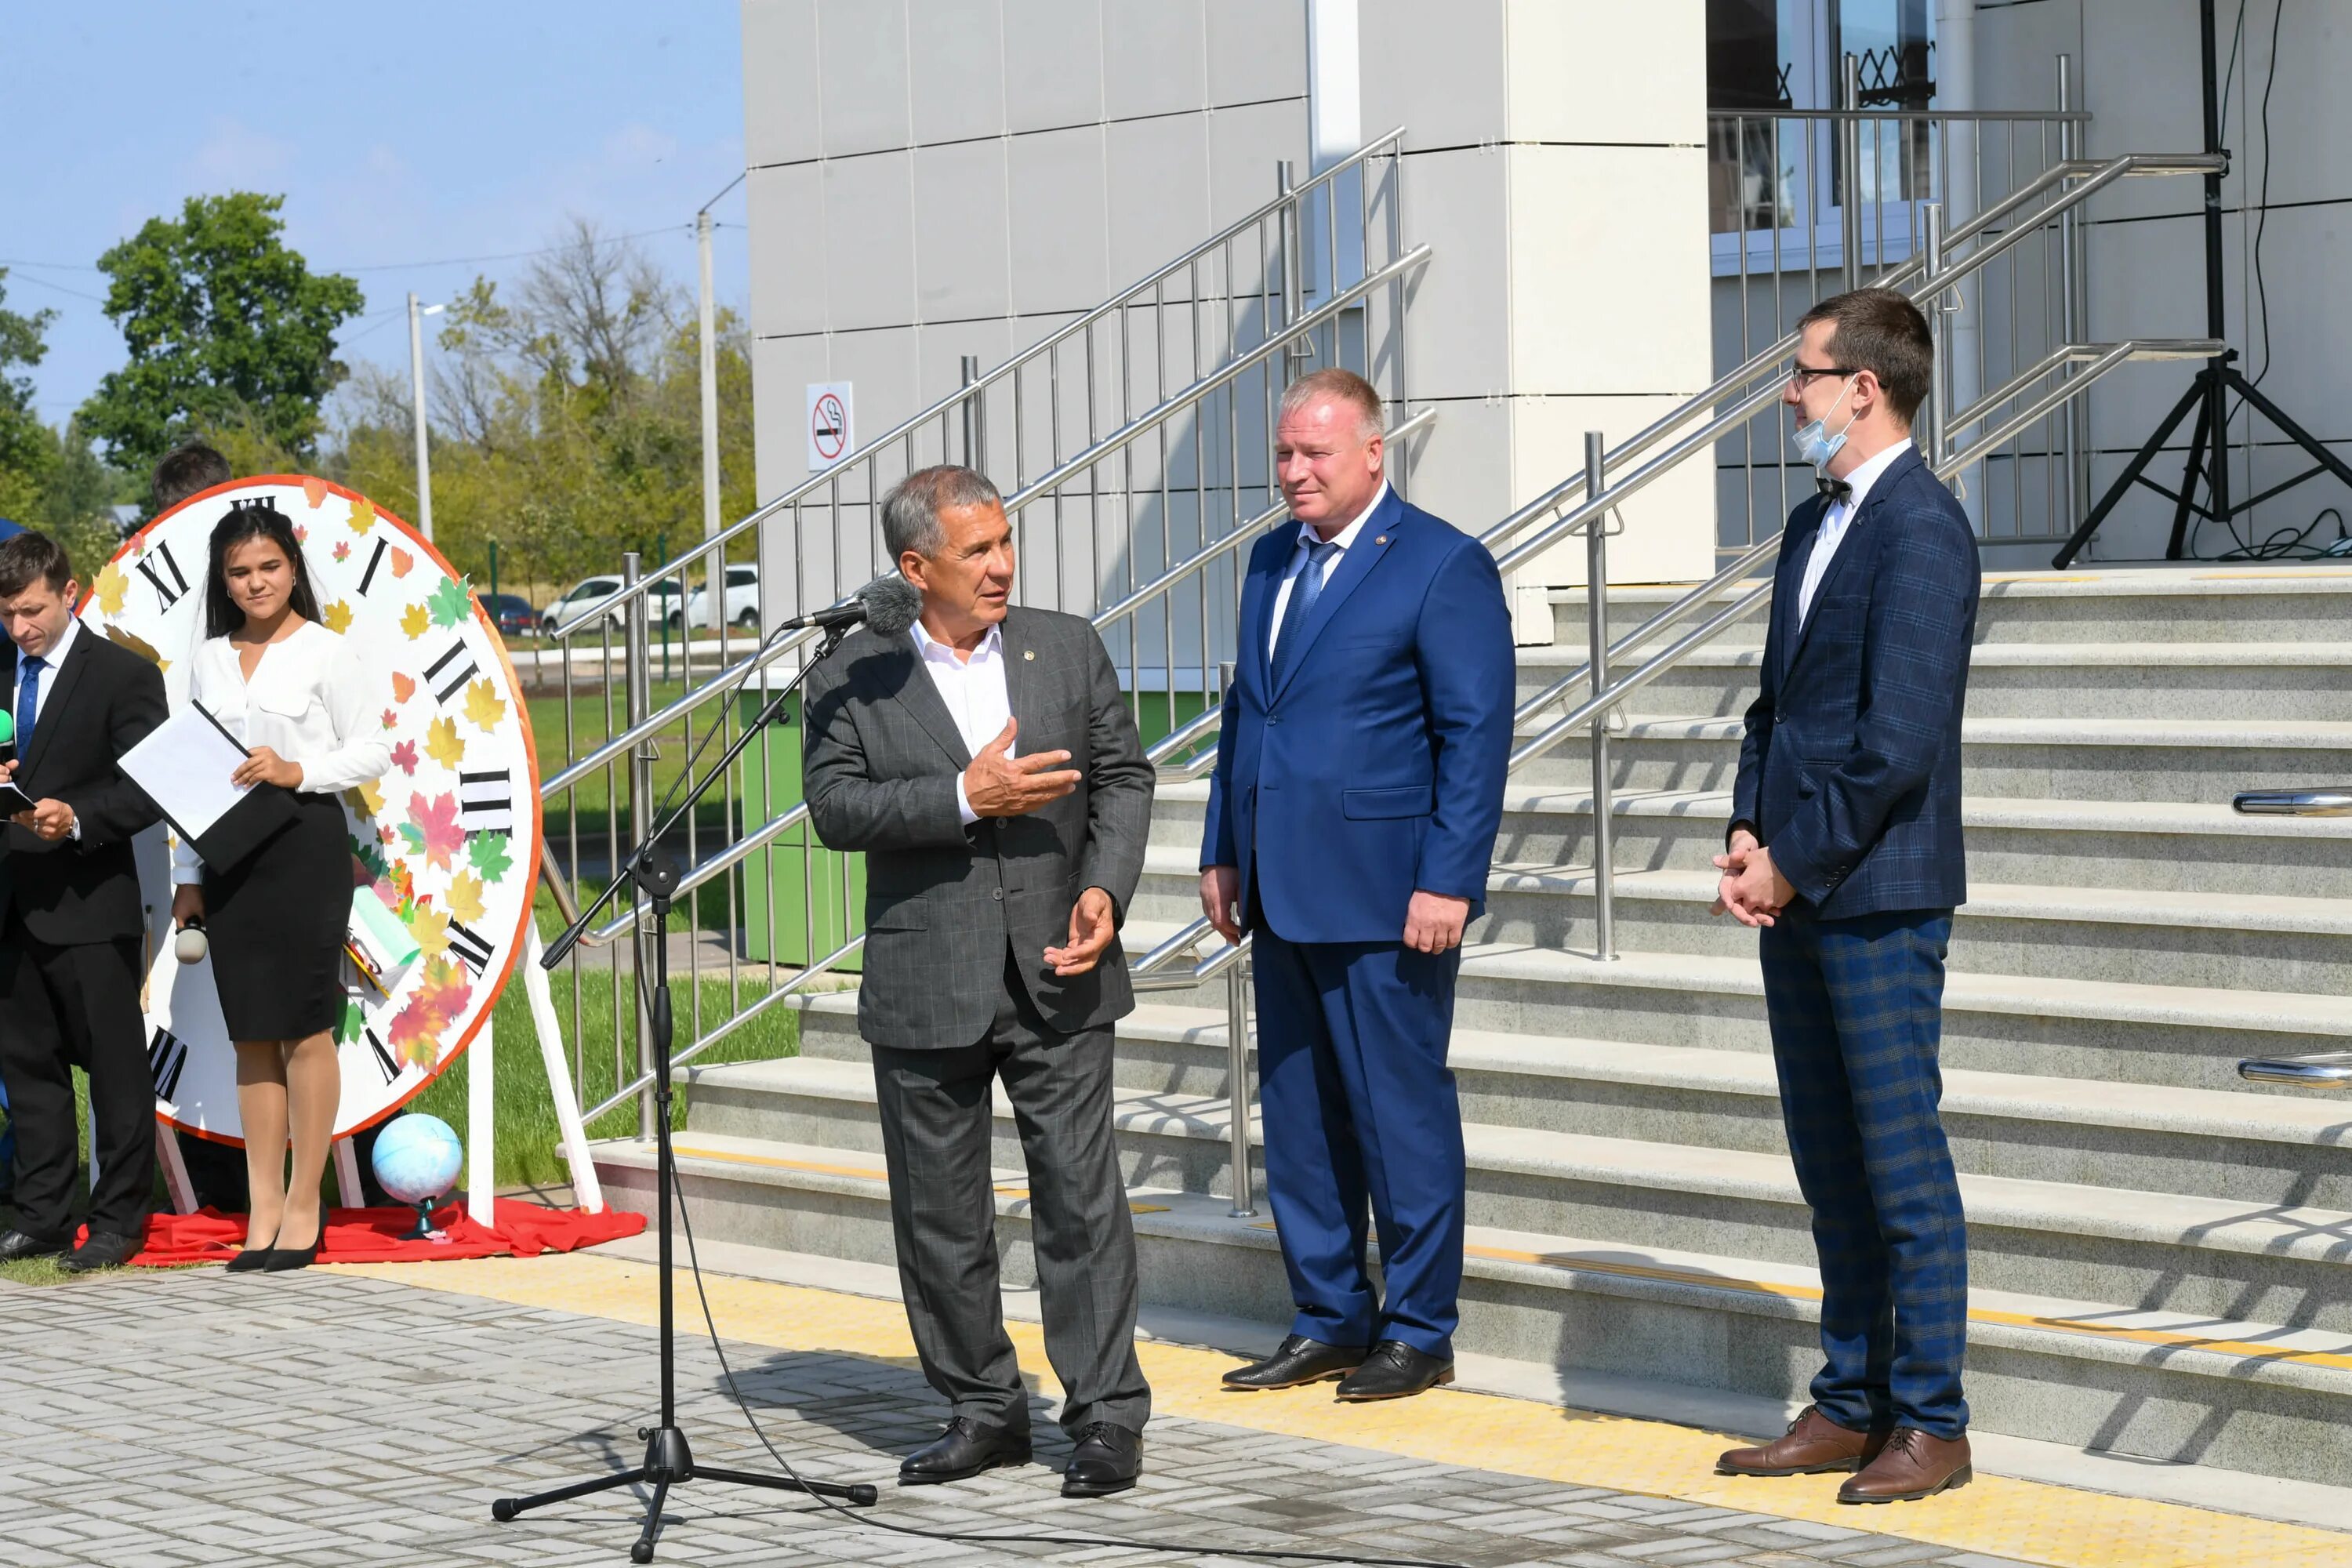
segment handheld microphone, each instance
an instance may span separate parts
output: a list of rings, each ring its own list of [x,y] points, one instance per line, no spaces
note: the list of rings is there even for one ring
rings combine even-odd
[[[921,595],[898,574],[894,572],[879,576],[856,591],[846,601],[782,622],[778,629],[811,628],[843,629],[861,624],[881,636],[894,636],[909,628],[921,613]]]
[[[0,710],[0,746],[12,746],[15,740],[15,728],[13,715]]]
[[[193,964],[202,961],[208,951],[208,940],[200,919],[181,928],[175,935],[173,949],[175,956],[182,964]]]

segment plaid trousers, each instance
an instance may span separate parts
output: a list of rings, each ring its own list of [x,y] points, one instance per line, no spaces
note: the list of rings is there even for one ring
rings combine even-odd
[[[1967,1326],[1967,1249],[1963,1210],[1938,1109],[1940,1014],[1950,910],[1896,911],[1825,921],[1800,900],[1760,933],[1759,953],[1787,1135],[1801,1189],[1811,1208],[1822,1285],[1821,1338],[1825,1362],[1810,1392],[1824,1416],[1852,1429],[1898,1422],[1950,1439],[1969,1423],[1960,1383]]]

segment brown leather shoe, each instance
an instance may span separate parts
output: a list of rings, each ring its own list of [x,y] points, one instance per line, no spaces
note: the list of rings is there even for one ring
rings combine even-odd
[[[1717,1474],[1768,1477],[1855,1471],[1874,1461],[1887,1441],[1887,1430],[1856,1431],[1832,1422],[1810,1405],[1801,1411],[1783,1436],[1763,1446],[1730,1449],[1717,1458]]]
[[[1841,1503],[1876,1503],[1923,1499],[1966,1485],[1972,1478],[1970,1448],[1965,1435],[1954,1439],[1941,1439],[1913,1426],[1897,1426],[1882,1452],[1837,1492]]]

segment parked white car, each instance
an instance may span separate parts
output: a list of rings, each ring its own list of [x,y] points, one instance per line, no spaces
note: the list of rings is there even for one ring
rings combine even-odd
[[[760,624],[759,567],[754,563],[728,564],[723,595],[725,618],[734,626],[747,633],[757,633]],[[685,619],[698,629],[717,629],[717,623],[710,615],[708,585],[697,575],[698,584],[688,598]],[[674,610],[668,622],[675,629],[680,623]]]
[[[596,602],[619,591],[623,581],[616,575],[602,575],[582,580],[542,611],[541,621],[541,632],[551,635],[561,626],[566,625]],[[667,608],[668,624],[677,625],[676,605],[680,593],[675,581],[664,580],[648,590],[659,608]],[[626,624],[626,610],[625,605],[607,615],[607,623],[616,627]]]

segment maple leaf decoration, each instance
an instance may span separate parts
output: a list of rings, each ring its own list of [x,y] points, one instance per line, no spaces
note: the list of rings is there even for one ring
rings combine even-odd
[[[416,687],[416,680],[407,674],[394,671],[392,678],[394,696],[397,703],[404,704],[413,697]]]
[[[468,580],[460,578],[445,578],[427,599],[432,625],[445,627],[457,625],[469,615],[471,605]]]
[[[353,613],[347,601],[338,600],[325,607],[322,616],[323,623],[329,630],[340,636],[349,631],[353,620]]]
[[[448,931],[449,916],[426,905],[420,905],[409,919],[411,933],[418,944],[420,956],[426,961],[437,959],[446,952],[449,943]]]
[[[388,1031],[390,1044],[408,1061],[427,1068],[437,1059],[440,1037],[465,1009],[471,997],[471,981],[463,967],[439,959],[425,963],[424,982],[413,997],[393,1021]]]
[[[387,730],[397,728],[399,721],[396,710],[387,708],[381,713],[381,726]]]
[[[308,528],[306,524],[296,524],[292,530],[299,544],[307,542]]]
[[[459,872],[452,881],[446,894],[449,914],[457,920],[468,922],[478,922],[484,920],[487,913],[482,882],[470,872]]]
[[[404,612],[399,622],[400,628],[408,638],[412,640],[421,637],[429,627],[430,622],[425,607],[420,604],[409,605]]]
[[[513,864],[509,852],[509,835],[491,833],[472,836],[468,843],[467,857],[470,865],[487,882],[500,883]]]
[[[331,553],[334,561],[341,563],[348,561],[351,554],[351,545],[349,541],[341,541],[335,544]]]
[[[123,608],[129,585],[128,575],[110,561],[97,573],[91,585],[102,613],[109,616],[119,615]]]
[[[349,797],[355,799],[359,809],[358,814],[364,817],[373,818],[381,815],[383,807],[383,797],[380,780],[368,780],[357,785],[348,793]]]
[[[411,796],[408,805],[408,820],[400,829],[413,854],[422,854],[427,866],[446,870],[451,869],[452,857],[466,839],[458,822],[457,796],[449,791],[427,800],[421,793]]]
[[[363,537],[370,531],[376,520],[373,503],[363,498],[353,500],[351,505],[349,522],[353,533]]]
[[[493,730],[504,719],[506,707],[488,678],[473,681],[467,688],[464,707],[466,717],[478,728],[486,731]]]
[[[404,578],[413,568],[415,562],[414,554],[394,546],[389,552],[391,566],[394,578],[397,580]]]
[[[394,764],[398,767],[404,775],[414,775],[417,763],[417,752],[415,743],[413,740],[403,740],[394,744],[391,750],[391,759]]]
[[[309,507],[313,510],[321,507],[329,492],[325,480],[307,476],[302,482],[302,488]]]
[[[464,757],[465,743],[457,735],[454,719],[445,716],[436,719],[428,726],[425,749],[426,755],[446,768],[455,771]]]

